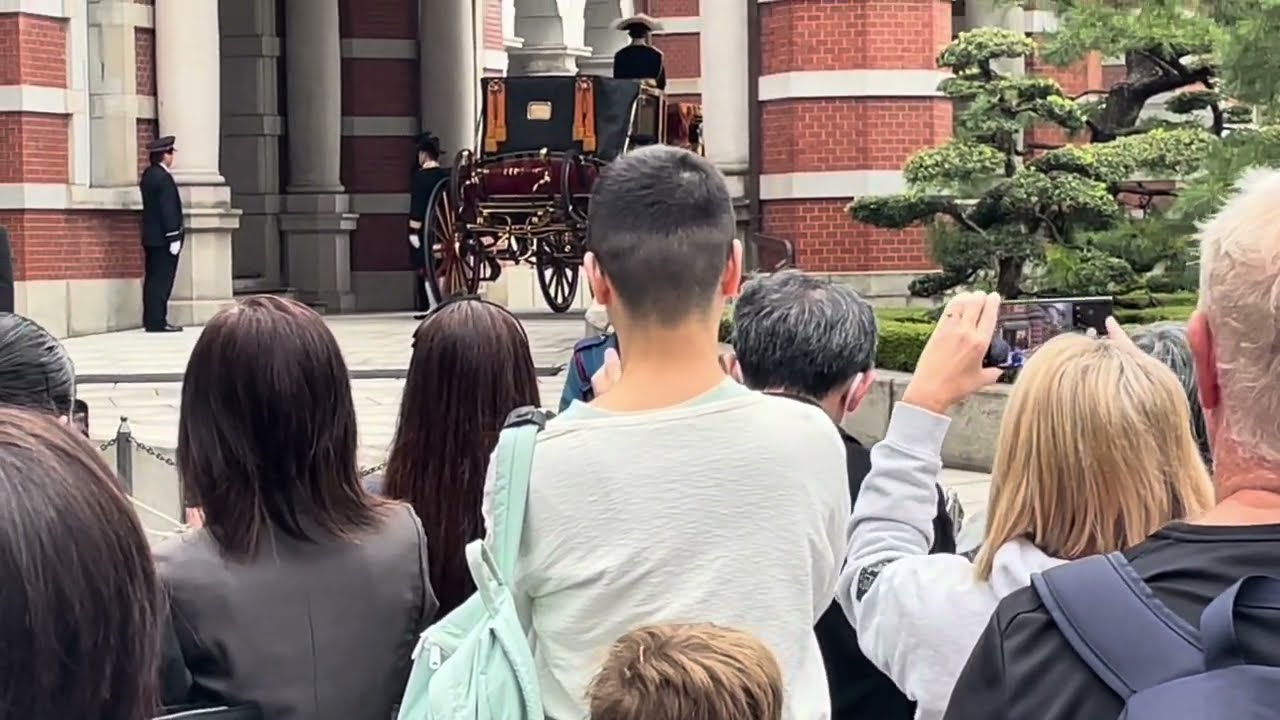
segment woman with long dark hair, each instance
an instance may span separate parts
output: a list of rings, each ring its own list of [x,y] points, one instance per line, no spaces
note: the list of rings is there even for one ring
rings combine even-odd
[[[465,601],[474,591],[464,552],[466,544],[483,536],[482,502],[487,465],[507,415],[516,408],[540,404],[536,376],[527,336],[518,320],[502,307],[480,300],[466,299],[445,303],[430,314],[417,328],[396,431],[385,474],[385,495],[411,503],[431,539],[428,565],[442,616]]]
[[[144,532],[129,502],[95,449],[48,413],[0,407],[0,575],[3,585],[0,603],[0,717],[17,719],[142,720],[153,717],[158,708],[158,677],[164,604]]]
[[[161,578],[169,592],[180,650],[193,679],[186,703],[257,704],[265,717],[328,720],[391,717],[404,689],[417,636],[435,617],[436,604],[428,579],[426,537],[410,507],[371,496],[361,488],[357,463],[357,428],[348,370],[334,337],[320,315],[300,303],[274,297],[252,297],[212,317],[193,349],[184,378],[178,431],[177,464],[182,483],[204,514],[204,527],[165,541],[155,552]]]

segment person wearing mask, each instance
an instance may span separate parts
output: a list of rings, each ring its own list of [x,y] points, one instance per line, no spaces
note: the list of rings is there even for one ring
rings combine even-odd
[[[654,19],[644,13],[618,21],[617,29],[627,32],[630,38],[630,43],[615,53],[613,64],[613,77],[617,79],[626,79],[647,80],[653,82],[658,89],[665,89],[667,84],[663,53],[652,45],[652,34],[661,27]]]
[[[1189,413],[1180,384],[1168,368],[1134,348],[1112,320],[1106,340],[1073,334],[1056,336],[1032,354],[1009,395],[996,444],[985,537],[973,563],[959,555],[929,555],[936,504],[936,483],[950,407],[998,378],[1002,369],[982,367],[999,314],[1000,298],[995,294],[965,293],[949,302],[892,417],[884,440],[872,449],[872,468],[862,486],[850,524],[848,557],[840,579],[839,600],[857,631],[861,648],[917,705],[917,719],[941,719],[961,669],[1000,599],[1030,584],[1032,576],[1069,560],[1133,547],[1167,522],[1198,516],[1212,504],[1212,490],[1190,430]],[[998,712],[999,707],[987,704],[983,712]]]
[[[1280,366],[1280,345],[1276,341],[1280,310],[1275,289],[1280,283],[1280,172],[1255,169],[1242,178],[1238,192],[1200,230],[1200,306],[1188,322],[1188,335],[1212,453],[1216,505],[1196,518],[1170,523],[1122,554],[1143,589],[1191,630],[1197,629],[1205,606],[1241,579],[1252,575],[1275,576],[1280,536],[1280,386],[1275,369]],[[1120,717],[1126,701],[1078,657],[1034,589],[1023,589],[1004,598],[986,626],[956,686],[945,720],[1089,720]],[[1237,620],[1247,631],[1239,633],[1242,654],[1252,663],[1280,667],[1280,615],[1263,607],[1248,608]],[[1150,652],[1158,643],[1130,647],[1148,667],[1158,668],[1170,659]],[[1168,469],[1191,463],[1191,459],[1168,456],[1151,461]],[[1131,430],[1115,424],[1110,432],[1131,435]]]
[[[605,365],[611,380],[590,404],[574,402],[538,435],[522,541],[512,589],[518,612],[529,629],[546,715],[564,720],[586,716],[586,689],[604,653],[621,635],[638,626],[697,619],[753,633],[775,653],[787,684],[788,717],[815,718],[830,714],[826,675],[813,628],[832,601],[850,505],[843,444],[830,418],[815,406],[751,391],[725,375],[719,361],[718,329],[726,297],[736,294],[741,277],[742,246],[735,238],[734,211],[724,178],[708,161],[690,152],[667,146],[648,146],[628,154],[606,167],[592,193],[584,269],[596,298],[605,306],[625,355]]]
[[[150,720],[159,710],[158,678],[165,603],[142,527],[127,497],[95,449],[48,413],[9,407],[0,408],[0,574],[4,583],[0,596],[0,716],[16,719]]]
[[[179,191],[171,172],[176,152],[175,137],[165,136],[149,143],[146,148],[149,154],[149,165],[142,175],[139,184],[142,200],[142,243],[144,254],[143,308],[143,327],[148,332],[178,332],[183,328],[169,324],[167,317],[167,307],[175,279],[184,238],[183,210]]]
[[[433,240],[428,237],[428,213],[432,211],[429,204],[433,193],[438,186],[449,179],[449,170],[440,166],[441,148],[439,139],[430,132],[425,132],[416,137],[417,151],[416,162],[412,172],[408,226],[408,238],[411,262],[415,272],[415,309],[423,313],[440,302],[440,298],[431,298],[432,286],[427,280],[427,274],[430,270],[426,255]]]
[[[421,519],[430,542],[428,561],[431,585],[439,601],[439,617],[445,616],[476,592],[465,556],[465,545],[485,535],[481,510],[487,466],[506,418],[516,408],[540,405],[535,369],[527,337],[519,321],[504,308],[479,299],[459,299],[440,305],[421,323],[415,334],[397,425],[384,476],[371,483],[370,490],[410,504]]]
[[[847,415],[854,411],[872,387],[877,331],[873,308],[848,286],[791,269],[748,281],[734,307],[733,361],[742,381],[750,388],[821,408],[838,428],[846,453],[848,484],[854,502],[871,466],[869,451],[839,426]],[[833,602],[817,623],[816,632],[827,670],[834,720],[911,720],[916,707],[891,680],[862,654],[854,630],[837,603]],[[954,553],[954,531],[942,487],[936,487],[936,512],[932,521],[933,543],[929,552]]]
[[[359,480],[356,421],[348,368],[332,333],[318,313],[295,301],[269,296],[245,298],[209,319],[194,347],[183,379],[176,456],[179,475],[191,501],[203,510],[203,528],[167,539],[154,549],[159,574],[169,596],[180,653],[193,679],[183,704],[257,704],[265,717],[328,720],[391,717],[404,689],[417,636],[435,618],[437,605],[429,583],[427,538],[413,508],[366,493]]]

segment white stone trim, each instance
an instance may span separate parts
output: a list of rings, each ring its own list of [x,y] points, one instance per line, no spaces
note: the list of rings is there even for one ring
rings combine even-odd
[[[509,66],[509,57],[506,50],[486,49],[483,52],[483,70],[487,72],[506,73]]]
[[[91,119],[88,110],[90,100],[89,77],[90,66],[88,8],[85,2],[72,3],[68,26],[68,48],[67,61],[68,93],[75,96],[80,111],[73,113],[70,121],[69,178],[73,184],[90,185],[92,170],[92,134]]]
[[[662,29],[653,34],[658,35],[696,34],[701,32],[701,16],[690,16],[688,17],[670,17],[658,18],[658,22],[662,24]]]
[[[136,187],[102,188],[92,188],[81,185],[34,183],[0,183],[0,210],[141,210],[140,192]]]
[[[88,17],[90,25],[120,26],[149,29],[154,29],[155,25],[154,12],[154,6],[133,2],[101,2],[93,4],[88,7]]]
[[[1025,32],[1031,34],[1039,34],[1056,32],[1059,28],[1059,20],[1056,12],[1045,10],[1024,10],[1024,22]]]
[[[759,78],[759,101],[766,101],[801,98],[892,97],[942,97],[937,85],[949,74],[940,70],[907,69],[903,70],[857,70],[803,71],[764,75]]]
[[[1101,64],[1105,67],[1110,66],[1126,66],[1126,59],[1122,56],[1104,58]]]
[[[0,85],[0,112],[21,112],[63,115],[70,114],[75,104],[70,92],[66,89],[31,85]]]
[[[342,135],[349,137],[404,137],[416,135],[419,131],[420,123],[418,118],[411,116],[347,116],[342,118]]]
[[[418,40],[409,39],[379,39],[357,38],[357,39],[342,39],[342,57],[350,59],[381,59],[404,60],[417,60],[419,56]]]
[[[130,94],[111,94],[107,95],[90,95],[87,107],[88,112],[91,117],[99,118],[117,115],[125,115],[144,120],[152,120],[157,119],[157,102],[154,96]],[[74,94],[69,97],[73,101],[77,100]]]
[[[55,18],[67,18],[68,14],[64,0],[0,0],[0,14],[9,14],[20,13]]]
[[[696,95],[701,94],[701,78],[674,78],[667,81],[666,93],[670,95]]]
[[[848,198],[899,193],[906,190],[906,183],[900,171],[862,170],[765,174],[760,177],[760,197],[761,201],[780,200]]]
[[[350,211],[358,215],[404,215],[408,213],[410,198],[408,193],[354,193],[349,196],[350,200]]]

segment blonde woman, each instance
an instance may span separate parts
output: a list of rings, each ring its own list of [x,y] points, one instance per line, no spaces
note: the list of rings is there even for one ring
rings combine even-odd
[[[1164,365],[1137,350],[1112,321],[1108,340],[1067,334],[1049,341],[1028,361],[1010,395],[997,442],[986,533],[975,563],[957,555],[929,555],[941,448],[950,420],[945,414],[952,406],[998,377],[998,371],[981,365],[995,327],[1000,297],[979,293],[961,295],[952,301],[923,352],[912,381],[893,413],[886,438],[872,450],[872,469],[861,489],[851,521],[849,553],[836,596],[856,629],[863,652],[917,704],[917,719],[942,718],[956,680],[1001,597],[1029,584],[1031,575],[1072,559],[1119,550],[1138,543],[1167,522],[1195,516],[1212,505],[1212,488],[1191,432],[1188,404],[1177,378]]]

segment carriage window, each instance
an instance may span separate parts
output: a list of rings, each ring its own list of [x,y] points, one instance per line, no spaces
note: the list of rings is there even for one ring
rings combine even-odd
[[[529,102],[526,108],[526,119],[533,121],[546,121],[551,119],[552,113],[552,103],[543,101]]]

